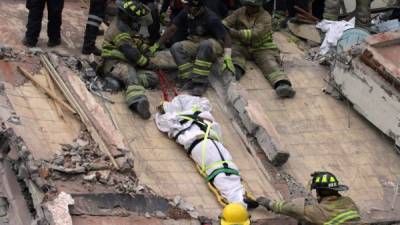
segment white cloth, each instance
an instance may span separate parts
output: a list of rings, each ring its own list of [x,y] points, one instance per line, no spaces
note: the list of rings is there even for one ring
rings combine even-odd
[[[160,131],[167,133],[170,138],[174,138],[181,130],[187,129],[178,136],[176,142],[184,146],[187,151],[192,143],[196,140],[204,138],[205,132],[191,121],[182,124],[179,122],[183,119],[181,115],[188,114],[192,115],[194,113],[194,109],[201,111],[198,117],[205,119],[211,124],[210,137],[217,137],[221,140],[221,133],[219,124],[214,119],[211,113],[211,106],[208,100],[209,99],[192,96],[184,95],[179,95],[170,102],[164,103],[163,107],[165,112],[164,114],[158,113],[155,118],[156,125]],[[209,139],[206,139],[195,146],[192,150],[190,157],[201,167],[203,163],[203,145],[205,152],[205,158],[204,162],[206,166],[215,165],[217,166],[206,170],[206,174],[209,175],[216,169],[224,167],[220,163],[215,164],[223,159],[227,161],[233,160],[229,152],[220,141],[213,141]],[[241,203],[246,206],[243,199],[245,194],[244,188],[241,182],[240,176],[234,175],[226,175],[225,173],[221,173],[215,177],[213,183],[216,188],[220,191],[221,195],[231,203]],[[233,162],[229,162],[228,167],[237,170],[239,169]]]
[[[316,25],[316,28],[320,29],[322,32],[326,33],[325,38],[323,42],[320,47],[320,51],[319,53],[320,55],[324,55],[328,53],[330,49],[335,48],[339,39],[342,37],[344,31],[355,27],[355,18],[354,18],[349,21],[343,21],[345,20],[339,21],[323,20]]]

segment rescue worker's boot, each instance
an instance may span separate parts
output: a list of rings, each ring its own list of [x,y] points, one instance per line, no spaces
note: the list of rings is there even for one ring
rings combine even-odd
[[[139,85],[132,84],[127,87],[126,94],[126,102],[129,108],[133,111],[137,113],[144,119],[149,119],[151,115],[149,109],[149,103],[147,98],[144,94],[145,90],[143,86]]]
[[[249,196],[248,196],[247,192],[246,195],[244,197],[244,201],[247,205],[247,208],[250,209],[254,209],[258,207],[259,205],[259,204],[253,197]]]
[[[277,83],[275,89],[277,95],[282,98],[290,98],[294,97],[296,92],[295,91],[291,86],[289,82],[283,81],[281,81]]]
[[[201,96],[206,92],[208,87],[208,83],[199,83],[195,82],[197,83],[193,83],[193,87],[191,91],[191,95],[196,96]]]
[[[37,41],[33,41],[32,39],[25,37],[24,38],[22,42],[26,47],[35,47],[37,43]]]
[[[146,99],[148,98],[144,98],[139,100],[138,101],[130,106],[130,108],[133,112],[134,111],[139,114],[140,117],[144,119],[148,119],[152,116],[151,115],[149,108],[149,101]]]
[[[50,47],[55,47],[61,45],[61,38],[57,38],[59,39],[49,39],[48,43],[47,41],[47,46]]]
[[[99,28],[94,26],[88,25],[87,24],[85,32],[84,41],[82,49],[82,54],[89,55],[89,54],[93,54],[97,56],[100,56],[101,54],[101,50],[97,48],[95,44],[96,40],[99,30]]]

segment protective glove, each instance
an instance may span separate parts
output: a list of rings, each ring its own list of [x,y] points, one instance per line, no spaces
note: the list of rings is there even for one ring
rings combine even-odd
[[[151,55],[154,56],[155,53],[159,50],[160,46],[161,45],[157,42],[155,43],[148,49]]]
[[[235,74],[235,67],[232,60],[231,56],[224,56],[224,63],[222,69],[222,71],[228,70],[233,74]]]
[[[259,203],[259,204],[263,206],[268,210],[270,211],[271,209],[271,200],[268,198],[264,197],[260,197],[255,200]]]

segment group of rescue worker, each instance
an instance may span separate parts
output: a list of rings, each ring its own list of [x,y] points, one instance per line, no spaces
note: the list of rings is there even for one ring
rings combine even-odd
[[[170,52],[178,68],[177,86],[195,96],[202,96],[206,91],[209,84],[208,77],[219,57],[223,58],[218,73],[240,80],[246,71],[246,61],[251,60],[258,66],[279,97],[284,98],[292,98],[295,94],[292,84],[279,62],[279,51],[272,37],[272,17],[264,8],[264,0],[217,1],[203,0],[163,0],[160,12],[155,1],[149,0],[115,0],[116,10],[107,13],[107,0],[91,0],[89,14],[86,25],[82,53],[101,56],[103,62],[97,71],[107,80],[116,84],[115,89],[124,88],[126,105],[145,119],[150,118],[149,103],[144,90],[157,86],[159,79],[155,72],[148,71],[155,68],[151,60],[159,50],[169,47]],[[331,172],[314,172],[311,181],[311,190],[316,190],[317,203],[308,205],[303,201],[273,201],[265,197],[258,198],[257,203],[272,212],[291,216],[307,224],[333,225],[346,224],[359,224],[360,216],[358,208],[350,198],[342,196],[339,192],[348,190],[347,186],[339,184],[338,180]],[[60,30],[64,0],[28,0],[26,5],[29,10],[27,29],[23,43],[30,47],[36,46],[41,28],[41,22],[46,1],[49,19],[47,32],[49,37],[48,46],[53,47],[61,44]],[[250,217],[245,205],[231,201],[224,209],[220,217],[220,225],[250,225]],[[356,26],[368,27],[371,19],[369,11],[371,0],[356,0]],[[323,19],[337,20],[340,12],[339,0],[324,0]],[[101,33],[99,28],[102,23],[106,23],[108,27],[104,34],[104,39],[101,50],[96,47],[96,38]],[[146,40],[139,33],[142,27],[146,27],[150,37]],[[161,24],[166,26],[165,31],[160,35]],[[309,0],[309,5],[319,0]],[[112,19],[107,20],[107,14],[111,15]]]

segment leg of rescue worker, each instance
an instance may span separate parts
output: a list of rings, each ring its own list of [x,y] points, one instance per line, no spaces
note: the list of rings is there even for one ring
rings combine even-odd
[[[177,42],[171,46],[170,51],[178,67],[178,77],[180,81],[185,82],[189,81],[191,77],[191,73],[193,69],[193,60],[195,57],[199,44],[189,40],[188,40]]]
[[[149,40],[152,44],[153,43],[157,42],[160,37],[160,18],[158,8],[156,3],[155,2],[151,2],[146,5],[150,8],[153,22],[152,24],[148,26]]]
[[[323,16],[324,19],[331,20],[338,20],[338,18],[340,11],[340,5],[339,0],[325,0],[325,6]]]
[[[208,84],[208,77],[210,73],[212,65],[215,61],[218,55],[221,55],[223,51],[221,44],[214,39],[208,39],[200,42],[198,48],[196,57],[193,68],[192,75],[192,81],[194,85],[192,92],[192,95],[197,96],[202,96],[206,92]]]
[[[102,52],[96,47],[95,42],[96,44],[96,39],[99,33],[99,28],[104,19],[105,15],[105,11],[107,6],[107,0],[91,0],[90,3],[89,15],[87,20],[82,51],[83,54],[90,54],[92,53],[99,56]]]
[[[370,10],[371,0],[356,0],[356,7],[355,11],[356,23],[356,27],[367,28],[370,26],[371,21],[371,17]]]
[[[133,111],[138,113],[143,119],[148,119],[151,115],[149,109],[149,103],[147,98],[145,95],[145,88],[141,84],[138,76],[136,71],[134,67],[127,63],[116,60],[106,60],[104,63],[104,74],[116,78],[124,84],[126,90],[125,94],[125,98],[127,106]]]
[[[33,47],[36,46],[41,29],[42,22],[43,12],[45,6],[46,0],[27,0],[26,5],[26,6],[29,11],[28,17],[28,21],[26,27],[27,28],[24,40],[23,39],[23,44],[29,47]]]
[[[238,82],[241,78],[242,78],[246,71],[246,58],[248,58],[248,53],[245,48],[245,47],[238,45],[240,44],[236,44],[232,46],[232,57],[235,68],[235,77]]]
[[[64,6],[64,0],[59,0],[55,1],[49,0],[47,1],[48,15],[48,25],[47,32],[49,39],[48,44],[46,44],[50,47],[53,47],[61,44],[61,31],[62,17],[62,13]]]
[[[293,97],[295,95],[295,91],[293,90],[292,85],[286,74],[283,70],[278,64],[276,60],[277,55],[277,51],[267,50],[260,50],[253,53],[252,55],[256,64],[261,70],[264,75],[275,90],[278,96],[284,98],[286,97],[289,98]]]

